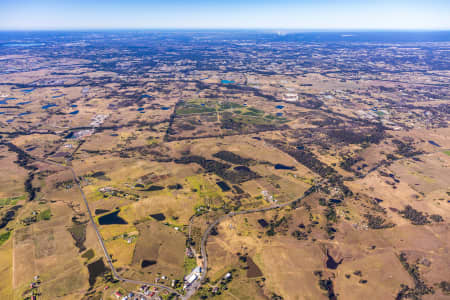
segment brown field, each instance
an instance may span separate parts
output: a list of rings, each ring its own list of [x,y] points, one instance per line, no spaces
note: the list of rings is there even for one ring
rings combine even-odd
[[[26,179],[28,172],[13,162],[17,159],[17,155],[11,152],[7,151],[7,147],[0,147],[0,186],[2,187],[0,190],[0,199],[18,196],[24,195],[24,182]]]
[[[16,295],[24,291],[29,285],[35,275],[39,275],[41,279],[45,299],[54,299],[54,297],[60,296],[72,293],[87,286],[87,271],[83,266],[82,262],[78,257],[78,251],[71,236],[64,226],[68,223],[71,210],[63,204],[56,203],[50,206],[53,217],[48,221],[43,220],[26,227],[17,230],[14,236],[14,269],[13,284]],[[64,282],[62,286],[53,282]]]
[[[172,228],[153,221],[149,221],[138,225],[139,237],[136,243],[136,247],[132,259],[133,267],[150,275],[144,276],[147,278],[153,278],[158,274],[162,274],[170,277],[171,278],[181,278],[184,273],[183,264],[185,239],[183,235]],[[156,264],[142,268],[141,264],[143,260],[156,261]]]
[[[37,274],[42,282],[38,299],[115,299],[114,292],[137,291],[137,285],[123,282],[107,282],[108,272],[89,287],[88,264],[103,259],[104,254],[71,171],[42,161],[48,159],[73,167],[117,272],[123,277],[170,285],[173,279],[182,281],[195,260],[186,260],[186,244],[191,241],[196,263],[201,266],[200,242],[206,229],[214,220],[230,212],[271,206],[299,199],[307,190],[311,195],[280,209],[225,218],[212,232],[207,241],[208,263],[207,281],[193,298],[212,297],[214,287],[222,288],[216,299],[296,299],[401,299],[401,285],[407,285],[410,293],[423,293],[415,284],[422,281],[433,293],[418,295],[418,299],[446,299],[439,283],[449,280],[450,126],[448,114],[450,71],[445,69],[448,42],[374,43],[334,43],[285,40],[285,33],[275,39],[260,33],[254,42],[208,33],[166,33],[162,35],[97,33],[74,35],[68,40],[50,37],[41,47],[0,47],[0,235],[11,229],[11,237],[0,246],[0,299],[23,299],[30,295],[29,286]],[[99,217],[115,211],[127,224],[99,225]],[[221,282],[228,271],[232,273],[231,283]]]
[[[265,229],[255,222],[258,218],[269,220],[273,214],[266,213],[235,217],[222,223],[218,229],[219,235],[212,237],[208,243],[209,260],[211,269],[209,273],[212,281],[217,280],[230,268],[238,266],[238,258],[235,253],[249,253],[266,278],[265,289],[282,295],[286,299],[327,299],[326,295],[318,286],[318,278],[313,275],[314,271],[322,271],[325,278],[329,277],[333,278],[334,290],[339,298],[352,299],[359,299],[369,294],[386,299],[394,297],[400,288],[400,284],[413,285],[412,279],[402,267],[397,257],[401,251],[408,253],[412,260],[426,258],[432,261],[431,267],[421,267],[420,269],[427,283],[439,282],[448,275],[445,251],[448,247],[448,233],[444,233],[448,225],[414,226],[407,223],[388,230],[357,230],[348,222],[341,222],[334,241],[327,240],[325,236],[316,232],[311,234],[318,240],[297,241],[289,234],[278,234],[270,239],[263,233]],[[304,209],[300,208],[294,211],[289,222],[289,232],[295,229],[297,224],[308,222]],[[331,255],[337,260],[343,259],[342,264],[335,270],[328,269],[324,263],[327,259],[324,249],[329,249]],[[352,273],[358,270],[362,272],[362,278]],[[247,287],[246,283],[239,282],[242,288]],[[361,279],[368,280],[365,284],[359,283]],[[350,278],[345,277],[349,274]]]
[[[2,275],[2,279],[0,282],[0,298],[7,300],[13,299],[14,289],[12,280],[13,276],[13,262],[13,240],[10,236],[10,239],[0,247],[0,272]]]

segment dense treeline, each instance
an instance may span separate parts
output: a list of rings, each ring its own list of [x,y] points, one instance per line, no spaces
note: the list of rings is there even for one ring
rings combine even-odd
[[[421,299],[421,296],[429,294],[434,294],[434,289],[426,285],[422,278],[420,274],[419,267],[417,264],[412,264],[408,262],[406,254],[402,252],[399,256],[399,259],[402,265],[412,278],[415,284],[414,288],[410,288],[409,286],[402,284],[401,289],[398,293],[395,299],[397,300],[408,299]]]
[[[405,157],[410,157],[422,154],[423,153],[422,151],[418,151],[415,149],[411,143],[405,143],[397,139],[393,139],[392,142],[396,145],[397,149],[395,152],[397,154],[401,155]]]
[[[278,148],[291,156],[299,162],[324,178],[328,179],[329,183],[332,185],[338,186],[347,197],[353,194],[348,187],[343,184],[342,176],[337,173],[333,168],[327,165],[318,159],[315,154],[308,150],[303,146],[299,146],[295,148],[285,145],[281,143],[272,141],[267,142],[271,142]]]
[[[379,126],[369,132],[359,131],[348,129],[337,129],[328,131],[327,133],[329,137],[338,142],[342,142],[348,144],[360,144],[364,143],[371,144],[378,144],[385,136],[383,128]]]
[[[15,162],[20,166],[29,171],[28,176],[24,183],[25,190],[28,194],[28,200],[31,201],[35,199],[36,193],[41,189],[33,187],[32,182],[34,178],[34,174],[33,172],[37,170],[37,167],[31,165],[33,158],[24,151],[12,143],[3,143],[8,147],[9,151],[15,152],[17,155],[17,159]]]
[[[232,170],[229,170],[231,165],[214,160],[209,160],[199,156],[185,156],[179,159],[176,159],[175,162],[181,164],[196,163],[203,167],[207,171],[215,174],[222,178],[231,182],[235,184],[241,183],[253,179],[260,178],[260,175],[252,171],[246,167],[237,167]]]
[[[245,165],[247,165],[247,167],[252,160],[253,159],[244,158],[232,152],[228,151],[221,151],[214,154],[212,155],[215,157],[234,164]]]

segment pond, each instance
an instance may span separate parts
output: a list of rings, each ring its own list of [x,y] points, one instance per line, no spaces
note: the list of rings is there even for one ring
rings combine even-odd
[[[285,107],[282,105],[277,105],[276,108],[278,109],[282,109]]]
[[[157,191],[162,190],[165,188],[162,186],[153,185],[151,186],[146,189],[143,190],[145,191]]]
[[[79,110],[75,110],[77,111],[73,111],[68,114],[72,115],[75,115],[79,113]]]
[[[28,111],[26,112],[21,113],[17,116],[23,116],[28,115],[33,113]]]
[[[25,93],[30,93],[34,91],[34,88],[30,88],[32,89],[25,89],[21,91]]]
[[[215,183],[220,187],[223,192],[229,191],[231,189],[227,183],[223,181],[220,181]]]
[[[70,107],[75,108],[79,106],[75,104],[74,105],[73,103]]]
[[[0,100],[0,104],[7,104],[8,101],[17,100],[17,98],[9,97],[10,98],[6,98],[2,100]]]
[[[279,112],[275,114],[280,117],[283,116],[283,113]]]
[[[24,102],[18,102],[17,105],[23,105],[28,104],[33,102],[31,101],[26,101]]]
[[[161,110],[168,110],[171,108],[169,107],[161,107]]]
[[[277,164],[273,167],[276,169],[285,170],[292,170],[296,168],[294,167],[288,166],[281,164]]]
[[[106,272],[108,270],[104,264],[103,260],[101,257],[100,259],[92,263],[87,265],[88,270],[89,274],[89,280],[88,280],[91,287],[95,284],[96,278],[100,276]]]
[[[109,212],[109,210],[105,209],[95,209],[95,214],[98,215]]]
[[[328,251],[327,249],[327,254],[326,252],[328,258],[326,262],[326,265],[328,269],[337,269],[338,266],[342,263],[343,259],[343,258],[338,262],[336,262],[332,256],[330,256]]]
[[[61,95],[52,96],[52,98],[59,98],[65,96],[65,94],[61,94]]]
[[[158,213],[156,214],[152,214],[149,216],[158,221],[164,221],[166,218],[164,214],[162,213]]]
[[[261,227],[265,228],[269,225],[267,221],[264,219],[258,219],[257,221],[261,226]]]
[[[221,83],[224,84],[233,84],[236,82],[232,80],[221,80]]]
[[[53,103],[49,103],[49,104],[42,106],[42,109],[48,109],[49,108],[59,106]]]
[[[330,199],[329,201],[332,203],[337,204],[341,203],[342,201],[343,200],[335,199]]]
[[[442,147],[440,145],[435,142],[431,140],[427,141],[432,145],[438,147]]]
[[[74,132],[71,132],[64,137],[65,139],[69,139],[73,138],[74,134]]]
[[[143,260],[141,264],[141,268],[144,268],[149,266],[154,265],[158,262],[154,260]]]
[[[121,211],[119,210],[103,216],[102,216],[98,218],[98,221],[100,225],[104,225],[123,224],[128,224],[125,220],[118,216],[118,213]]]
[[[136,110],[138,111],[144,111],[144,108],[141,107]]]

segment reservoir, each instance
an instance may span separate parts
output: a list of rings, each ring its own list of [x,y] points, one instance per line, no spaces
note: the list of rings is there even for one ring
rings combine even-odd
[[[119,210],[103,216],[102,216],[98,218],[98,221],[100,225],[104,225],[123,224],[128,224],[124,219],[118,216],[118,213],[121,211]]]
[[[229,191],[231,189],[227,183],[223,181],[220,181],[216,183],[221,189],[224,192]]]
[[[431,140],[427,141],[432,145],[438,147],[442,147],[440,145],[435,142]]]
[[[48,109],[49,108],[59,106],[53,103],[51,103],[43,106],[42,105],[42,109]]]
[[[233,84],[236,82],[232,80],[221,80],[221,83],[224,84]]]
[[[293,170],[295,167],[292,166],[292,167],[281,164],[277,164],[273,167],[276,169],[285,170]]]
[[[156,214],[152,214],[149,216],[158,221],[164,221],[166,219],[164,214],[162,213],[158,213]]]

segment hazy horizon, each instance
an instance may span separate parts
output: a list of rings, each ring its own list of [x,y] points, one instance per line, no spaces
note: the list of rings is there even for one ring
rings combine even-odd
[[[174,29],[199,30],[203,29],[230,30],[240,29],[247,30],[292,30],[303,31],[378,30],[450,30],[450,20],[447,15],[450,10],[450,1],[439,0],[427,2],[417,0],[369,1],[344,0],[339,2],[330,0],[306,1],[281,0],[276,2],[265,0],[238,0],[218,1],[194,0],[188,1],[132,0],[125,2],[118,0],[80,1],[32,0],[0,0],[0,31],[17,30],[149,30]]]

